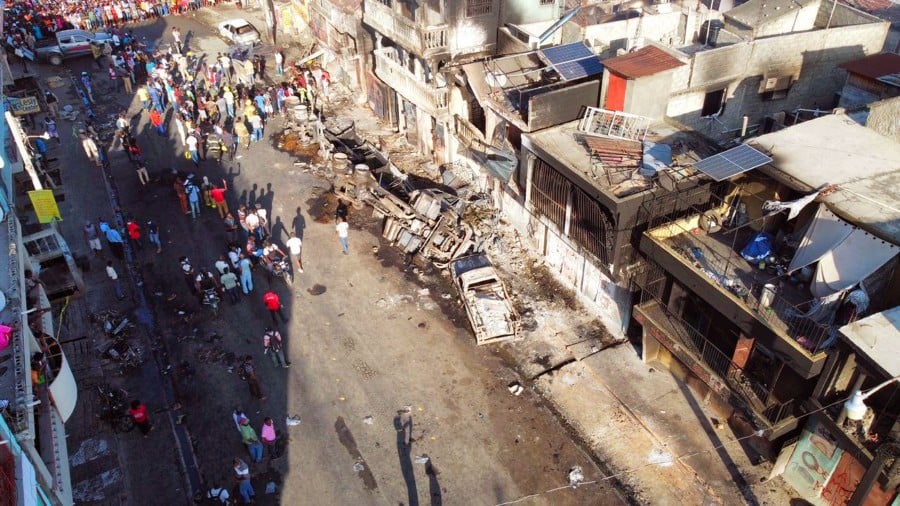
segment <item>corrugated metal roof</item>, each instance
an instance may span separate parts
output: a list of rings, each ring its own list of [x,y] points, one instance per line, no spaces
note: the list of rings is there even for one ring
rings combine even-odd
[[[839,67],[844,69],[851,73],[856,74],[872,79],[877,79],[884,76],[900,73],[900,55],[893,53],[881,53],[841,64]]]
[[[684,65],[681,61],[655,46],[647,46],[637,51],[602,61],[604,65],[610,70],[617,74],[627,78],[637,78],[652,75]]]

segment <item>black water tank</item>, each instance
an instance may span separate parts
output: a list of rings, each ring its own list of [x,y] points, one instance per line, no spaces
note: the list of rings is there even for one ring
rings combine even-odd
[[[699,39],[701,43],[712,47],[716,47],[719,34],[724,27],[723,21],[719,20],[710,20],[703,23],[699,35]]]

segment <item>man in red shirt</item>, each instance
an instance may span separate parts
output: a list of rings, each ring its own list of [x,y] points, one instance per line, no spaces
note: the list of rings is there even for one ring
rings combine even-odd
[[[274,325],[277,325],[276,313],[280,318],[286,324],[288,320],[285,316],[282,310],[282,307],[279,296],[273,291],[269,290],[264,295],[264,303],[270,314]]]
[[[223,187],[215,186],[210,190],[210,194],[217,208],[221,218],[224,219],[229,212],[229,209],[225,197],[225,193],[228,189],[226,180],[222,179]]]
[[[133,247],[137,250],[142,250],[141,232],[141,228],[140,226],[133,217],[129,217],[126,223],[126,228],[128,235]]]
[[[138,400],[133,400],[130,408],[129,413],[137,426],[146,438],[152,429],[152,425],[150,421],[146,406]]]

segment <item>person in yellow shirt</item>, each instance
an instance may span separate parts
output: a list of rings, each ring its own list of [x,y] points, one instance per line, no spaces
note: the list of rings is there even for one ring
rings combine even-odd
[[[151,102],[149,93],[146,86],[140,86],[137,91],[137,99],[141,102],[143,110],[150,110],[151,106]]]

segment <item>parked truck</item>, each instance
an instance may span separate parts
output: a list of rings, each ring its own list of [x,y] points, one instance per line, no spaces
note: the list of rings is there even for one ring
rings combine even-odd
[[[60,65],[68,58],[92,54],[91,43],[99,43],[104,54],[110,54],[111,37],[108,33],[102,32],[93,33],[76,29],[56,31],[55,36],[38,42],[35,52],[38,58],[47,61],[53,65]]]

